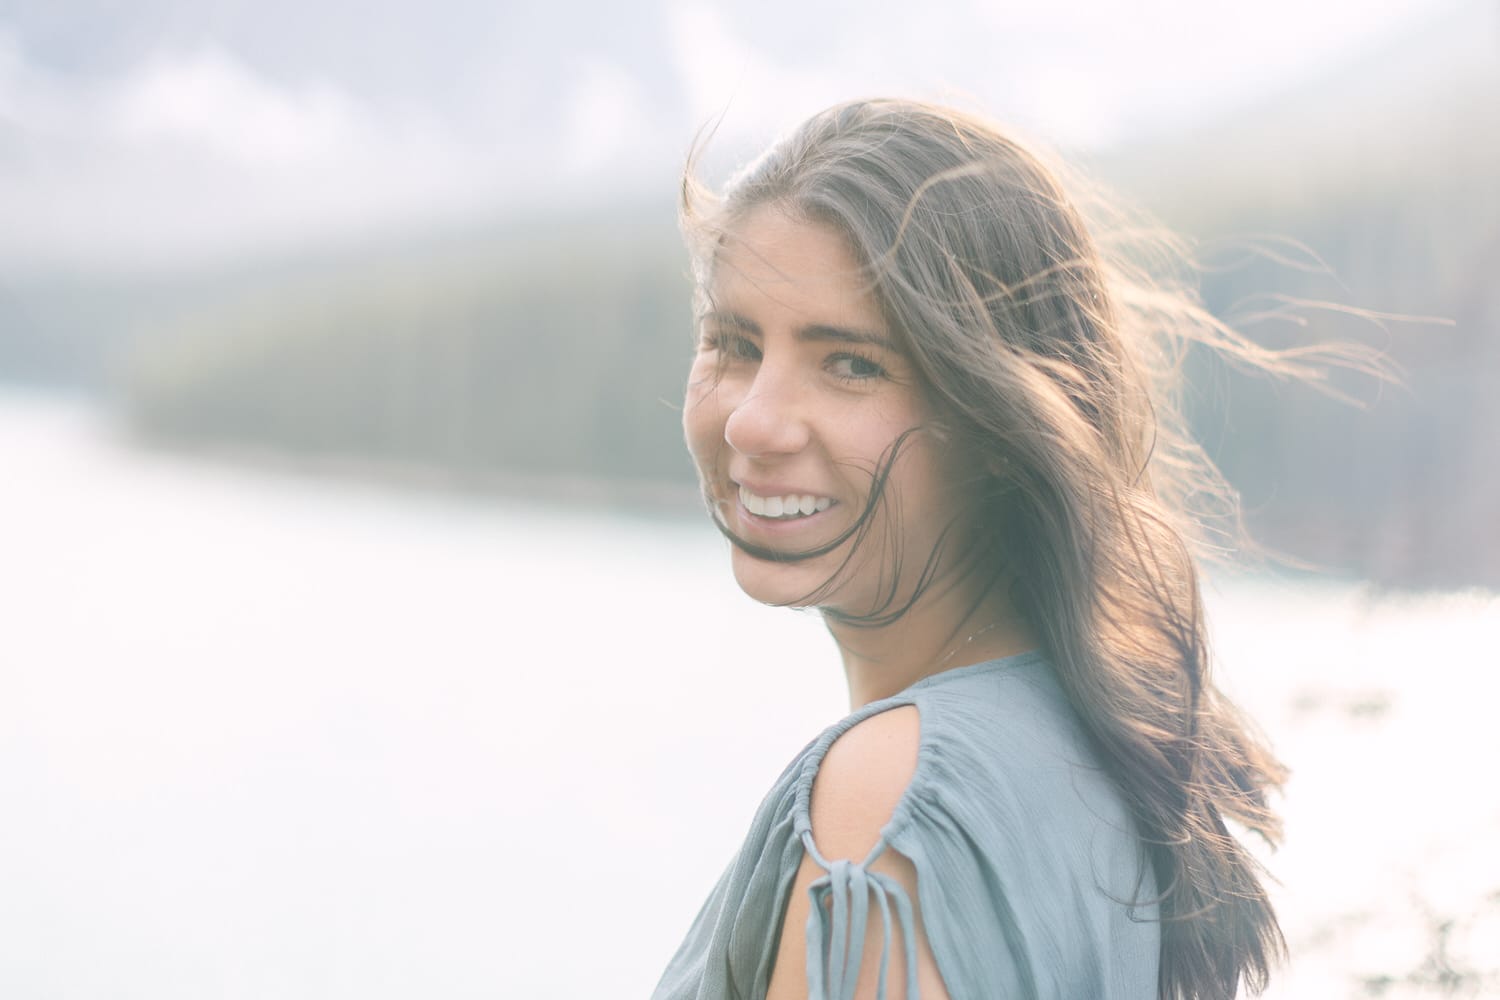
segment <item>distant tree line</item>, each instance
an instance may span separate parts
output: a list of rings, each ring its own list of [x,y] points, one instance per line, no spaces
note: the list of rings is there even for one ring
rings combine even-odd
[[[1203,294],[1210,308],[1261,341],[1283,346],[1315,340],[1356,341],[1380,348],[1395,365],[1396,385],[1335,372],[1334,384],[1363,404],[1355,408],[1299,386],[1243,376],[1201,361],[1196,371],[1193,422],[1226,474],[1241,490],[1249,524],[1265,543],[1315,562],[1397,585],[1500,585],[1500,268],[1500,96],[1498,92],[1477,107],[1440,107],[1425,124],[1331,156],[1320,144],[1304,159],[1274,141],[1246,167],[1245,138],[1213,167],[1183,178],[1171,197],[1152,199],[1173,226],[1201,237],[1206,259],[1225,266],[1203,274]],[[1267,239],[1226,238],[1245,233],[1278,234],[1264,249],[1277,256],[1245,256],[1246,246]]]
[[[135,427],[156,438],[194,445],[252,445],[295,453],[430,465],[458,480],[482,480],[488,473],[686,482],[690,468],[680,446],[678,403],[691,347],[686,267],[666,217],[655,227],[627,225],[601,239],[592,225],[483,243],[461,262],[436,265],[424,260],[350,268],[333,280],[309,282],[290,294],[273,287],[260,299],[194,315],[164,335],[141,339],[129,367],[128,413]]]

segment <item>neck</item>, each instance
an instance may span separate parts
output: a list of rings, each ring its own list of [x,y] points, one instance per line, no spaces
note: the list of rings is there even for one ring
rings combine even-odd
[[[876,627],[862,627],[828,619],[828,627],[841,652],[850,694],[851,710],[898,693],[923,678],[950,669],[1024,652],[1037,647],[1034,634],[1014,609],[999,586],[978,600],[953,592],[926,596],[892,624]]]

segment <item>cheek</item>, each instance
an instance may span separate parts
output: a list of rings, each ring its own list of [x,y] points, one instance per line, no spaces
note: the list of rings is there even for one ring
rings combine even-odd
[[[723,411],[719,393],[713,388],[711,382],[689,382],[685,396],[683,411],[683,425],[685,442],[701,473],[714,465],[724,439],[724,422],[726,415]]]
[[[945,526],[956,509],[958,488],[941,455],[935,453],[930,441],[921,431],[907,438],[892,470],[886,487],[895,494],[896,509],[903,521],[903,531],[925,540]]]

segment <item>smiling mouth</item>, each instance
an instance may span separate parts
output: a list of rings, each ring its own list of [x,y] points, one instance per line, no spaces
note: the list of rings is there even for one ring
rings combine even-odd
[[[808,494],[792,494],[783,496],[763,497],[753,493],[743,486],[739,486],[739,498],[741,503],[751,514],[769,519],[788,520],[806,517],[826,510],[835,503],[834,499]]]

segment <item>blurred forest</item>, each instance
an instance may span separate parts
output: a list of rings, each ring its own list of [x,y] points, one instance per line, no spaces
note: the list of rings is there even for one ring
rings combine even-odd
[[[1381,349],[1397,368],[1396,386],[1350,375],[1334,382],[1361,404],[1357,409],[1301,387],[1217,370],[1211,363],[1193,368],[1189,411],[1197,432],[1241,494],[1252,533],[1268,545],[1325,567],[1341,567],[1378,582],[1406,586],[1500,585],[1500,254],[1500,36],[1471,39],[1483,56],[1473,62],[1434,51],[1390,49],[1309,91],[1152,150],[1155,171],[1127,161],[1114,164],[1112,174],[1174,228],[1198,238],[1204,299],[1213,311],[1262,343],[1283,347],[1322,340],[1361,342]],[[1361,310],[1396,318],[1358,317]]]
[[[195,315],[138,343],[109,382],[124,392],[123,405],[134,426],[150,437],[184,445],[231,444],[333,459],[356,459],[391,473],[424,471],[458,485],[629,500],[692,482],[681,447],[677,408],[691,347],[687,282],[669,205],[649,212],[568,221],[539,220],[414,251],[305,266],[294,281]]]
[[[378,245],[353,246],[252,268],[145,280],[45,279],[0,290],[0,370],[9,380],[69,386],[111,401],[143,439],[176,447],[298,457],[301,461],[426,476],[465,486],[611,499],[691,511],[692,474],[680,443],[677,405],[691,345],[687,268],[668,203],[646,200],[632,207],[558,213]],[[1351,407],[1299,385],[1248,378],[1204,358],[1191,359],[1190,415],[1200,436],[1243,495],[1251,532],[1266,545],[1317,565],[1405,588],[1500,583],[1500,219],[1500,84],[1492,56],[1457,73],[1382,55],[1307,90],[1188,133],[1147,138],[1090,164],[1092,171],[1196,242],[1206,263],[1202,294],[1213,309],[1268,344],[1347,339],[1382,347],[1403,372],[1397,387],[1351,376],[1339,385],[1367,405]],[[1444,320],[1421,322],[1362,319],[1304,301]]]

